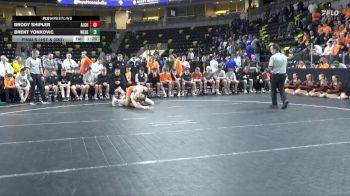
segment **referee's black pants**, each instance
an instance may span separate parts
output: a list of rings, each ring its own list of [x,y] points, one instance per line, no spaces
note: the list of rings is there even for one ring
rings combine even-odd
[[[278,89],[280,93],[281,99],[283,103],[284,104],[287,100],[286,94],[285,92],[284,85],[286,78],[286,74],[272,74],[271,77],[271,89],[272,105],[277,105],[277,93],[276,89]]]
[[[30,91],[30,98],[31,102],[35,102],[35,86],[37,86],[38,90],[39,90],[41,95],[42,101],[46,102],[47,100],[45,95],[45,91],[44,82],[43,80],[42,82],[41,75],[37,74],[32,74],[31,72],[31,77],[33,81],[31,82],[30,83],[31,86]]]

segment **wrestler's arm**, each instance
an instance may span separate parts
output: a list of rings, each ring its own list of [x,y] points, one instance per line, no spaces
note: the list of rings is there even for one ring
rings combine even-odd
[[[135,98],[136,94],[134,93],[132,93],[132,95],[130,97],[132,103],[135,108],[140,109],[150,109],[148,108],[150,107],[146,106],[141,105],[138,101],[137,102]]]

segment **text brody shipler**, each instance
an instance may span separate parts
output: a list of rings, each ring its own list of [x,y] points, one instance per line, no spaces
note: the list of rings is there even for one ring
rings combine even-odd
[[[48,22],[43,22],[45,23],[39,22],[31,22],[33,23],[27,22],[14,22],[13,25],[13,27],[49,27],[52,25]]]
[[[17,35],[55,35],[54,30],[14,30],[14,34]]]

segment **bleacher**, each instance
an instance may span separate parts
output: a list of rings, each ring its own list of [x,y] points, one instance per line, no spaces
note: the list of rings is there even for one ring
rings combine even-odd
[[[98,58],[101,52],[107,53],[111,53],[112,52],[110,48],[109,47],[113,40],[115,36],[115,32],[101,32],[101,42],[93,43],[74,43],[72,42],[68,43],[62,42],[64,43],[33,43],[33,48],[36,48],[40,50],[43,55],[47,54],[50,52],[54,54],[55,58],[58,58],[65,59],[67,52],[72,53],[73,59],[80,59],[81,53],[83,51],[87,51],[88,55],[95,59]]]
[[[168,44],[169,50],[164,53],[165,56],[169,54],[178,53],[182,54],[192,50],[194,50],[200,46],[205,46],[206,50],[202,53],[209,53],[212,46],[212,37],[216,35],[218,30],[221,26],[203,26],[199,27],[196,27],[164,29],[143,31],[133,32],[127,32],[120,46],[118,51],[129,56],[136,53],[148,44],[155,44],[164,43]],[[229,27],[228,25],[222,25],[220,28],[225,29]]]
[[[12,31],[8,30],[4,31],[3,33],[1,29],[0,30],[0,45],[1,55],[5,55],[10,59],[14,59],[15,57],[16,43],[12,43],[11,41],[11,37]]]

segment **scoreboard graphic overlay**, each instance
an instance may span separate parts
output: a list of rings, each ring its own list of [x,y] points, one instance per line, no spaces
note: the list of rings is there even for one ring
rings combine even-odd
[[[99,16],[13,16],[13,29],[12,42],[100,42],[100,21]]]

